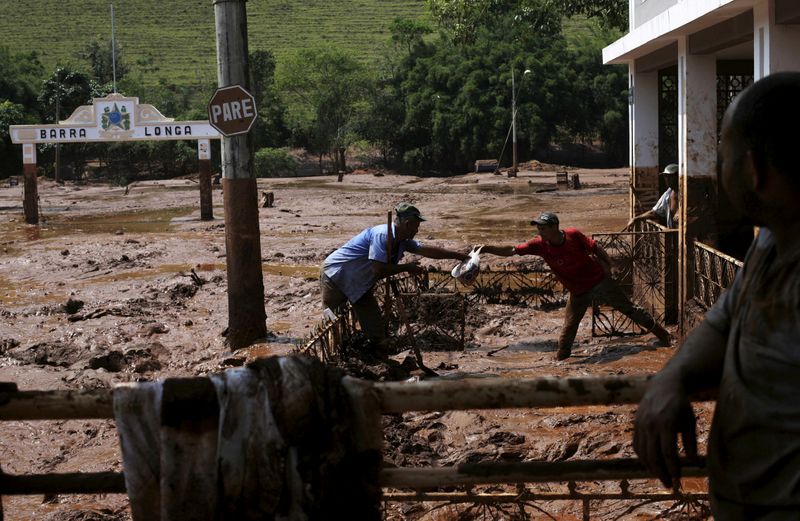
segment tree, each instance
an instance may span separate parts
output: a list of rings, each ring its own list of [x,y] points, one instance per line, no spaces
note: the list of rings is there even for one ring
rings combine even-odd
[[[369,89],[370,80],[364,67],[347,53],[334,47],[318,47],[299,51],[281,64],[278,70],[278,85],[287,106],[287,118],[295,143],[305,147],[319,156],[321,168],[323,154],[330,153],[336,158],[339,168],[344,168],[344,150],[356,138],[355,125],[360,111],[364,109],[365,94]]]
[[[0,100],[6,100],[23,105],[28,113],[34,113],[38,89],[38,85],[44,74],[44,70],[35,52],[24,54],[13,54],[6,48],[0,46]]]
[[[397,46],[402,47],[409,55],[412,51],[414,46],[423,42],[424,36],[433,32],[429,25],[419,21],[402,18],[395,18],[389,27],[391,35],[391,41]]]
[[[0,47],[0,177],[5,177],[21,171],[21,153],[18,145],[13,145],[10,140],[9,131],[9,125],[33,123],[39,118],[37,103],[37,87],[43,74],[43,68],[36,53],[20,54],[13,54],[6,48]]]
[[[0,101],[0,177],[5,178],[12,174],[12,172],[20,172],[21,168],[21,155],[20,150],[11,143],[9,127],[13,125],[26,123],[26,116],[24,107],[20,105],[7,100]]]
[[[102,96],[106,94],[103,88],[86,74],[67,67],[61,66],[56,68],[52,75],[43,82],[38,98],[44,119],[50,121],[56,122],[60,119],[65,119],[77,108],[82,105],[91,104],[92,98]]]
[[[473,41],[477,27],[490,23],[492,18],[505,16],[510,14],[519,20],[527,19],[535,25],[535,19],[543,13],[549,12],[568,17],[579,15],[598,19],[605,27],[612,27],[624,31],[628,25],[628,0],[428,0],[428,4],[434,19],[441,29],[451,36],[454,42],[467,43]],[[543,26],[539,30],[547,30]]]
[[[546,146],[563,118],[570,88],[564,65],[568,60],[566,43],[560,32],[560,15],[545,8],[520,18],[509,12],[488,17],[475,27],[472,41],[466,43],[446,39],[421,47],[404,61],[397,74],[398,93],[406,108],[398,146],[407,168],[416,170],[463,171],[476,159],[488,157],[499,158],[507,138],[511,121],[511,70],[516,70],[518,81],[526,68],[535,71],[523,82],[517,84],[518,133],[523,145],[520,151],[523,158],[536,148]]]
[[[614,28],[624,32],[628,27],[629,20],[628,9],[628,0],[548,0],[563,11],[566,16],[570,16],[581,15],[596,19],[604,26],[608,28]]]
[[[116,79],[118,82],[124,78],[128,71],[128,67],[122,59],[122,47],[117,43],[112,54],[112,41],[102,43],[95,39],[87,44],[82,50],[78,51],[77,56],[88,63],[90,72],[94,80],[101,84],[109,84],[113,82],[115,71],[116,73]]]
[[[41,121],[56,122],[68,118],[79,106],[91,104],[93,98],[105,96],[107,92],[104,87],[100,85],[86,74],[68,67],[57,67],[50,77],[43,82],[38,98],[42,116]],[[72,172],[81,172],[88,156],[103,148],[104,145],[77,143],[61,147],[57,145],[45,145],[41,147],[40,164],[49,166],[54,159],[51,155],[57,150],[59,154],[57,160],[60,169],[62,164],[71,164]],[[56,179],[60,179],[61,172],[57,172]]]
[[[268,51],[259,50],[249,54],[249,61],[251,78],[250,85],[251,92],[255,98],[258,116],[250,132],[253,141],[253,145],[256,150],[266,147],[278,147],[287,143],[288,135],[285,119],[285,107],[278,93],[275,83],[275,71],[276,65],[274,55]]]

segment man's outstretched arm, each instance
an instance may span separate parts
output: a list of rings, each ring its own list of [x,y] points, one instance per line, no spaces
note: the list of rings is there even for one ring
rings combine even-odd
[[[465,261],[470,258],[467,254],[432,246],[424,246],[424,245],[414,250],[410,249],[408,251],[427,258],[436,259],[453,259],[461,261]]]
[[[697,447],[694,415],[689,398],[692,393],[718,387],[720,383],[727,340],[726,336],[704,321],[692,331],[678,351],[662,370],[652,378],[636,413],[633,446],[640,459],[667,487],[671,487],[674,480],[679,480],[681,473],[677,448],[677,435],[681,434],[686,455],[690,458],[697,457]]]
[[[514,246],[504,246],[485,245],[479,246],[481,249],[481,253],[485,253],[505,257],[512,256],[516,254],[516,250]]]

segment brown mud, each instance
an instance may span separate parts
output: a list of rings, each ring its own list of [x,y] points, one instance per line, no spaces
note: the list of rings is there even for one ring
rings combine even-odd
[[[627,170],[579,170],[582,190],[556,190],[555,172],[522,169],[516,179],[482,173],[446,178],[362,174],[345,176],[341,183],[334,176],[257,181],[259,190],[275,192],[274,207],[259,209],[266,308],[270,338],[232,354],[223,341],[227,320],[224,223],[221,192],[214,190],[214,221],[199,220],[199,189],[191,179],[138,183],[127,188],[95,184],[61,185],[40,179],[41,225],[23,224],[21,186],[0,188],[0,381],[13,381],[23,390],[104,388],[122,382],[208,374],[262,356],[287,354],[299,346],[322,317],[317,278],[320,263],[328,253],[367,226],[386,222],[386,213],[401,199],[415,203],[425,215],[417,240],[466,252],[476,243],[519,244],[534,235],[529,220],[545,209],[558,212],[563,226],[575,226],[585,233],[621,231],[628,219]],[[526,410],[464,411],[407,414],[385,418],[386,463],[399,466],[449,465],[468,462],[519,461],[631,457],[632,406]],[[462,351],[426,351],[425,363],[445,378],[619,375],[653,373],[673,354],[673,348],[652,348],[650,336],[609,339],[591,338],[591,317],[582,322],[571,359],[554,362],[555,346],[564,311],[559,307],[545,310],[503,305],[482,305],[467,312],[468,347]],[[9,474],[122,470],[113,421],[4,422],[0,436],[0,467]],[[47,519],[51,521],[130,519],[124,495],[76,496],[18,496],[2,498],[6,520]],[[669,508],[669,503],[656,503],[625,513],[632,503],[607,501],[597,504],[591,519],[652,519]],[[456,519],[463,506],[434,509],[434,505],[388,504],[387,519]],[[556,519],[581,519],[581,504],[564,501],[538,505]],[[704,445],[712,407],[700,405],[700,442]],[[483,256],[482,265],[501,267],[522,260]],[[664,491],[653,481],[632,482],[631,490]],[[422,259],[421,264],[449,271],[454,262]],[[580,488],[617,492],[616,484],[599,482]],[[566,484],[532,486],[532,490],[566,491]],[[703,479],[684,482],[685,490],[704,490]],[[496,519],[512,519],[499,512]]]

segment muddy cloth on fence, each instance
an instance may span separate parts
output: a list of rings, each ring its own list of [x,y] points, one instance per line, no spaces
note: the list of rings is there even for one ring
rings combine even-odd
[[[245,368],[237,368],[206,378],[170,379],[164,381],[117,387],[114,392],[114,407],[122,449],[125,477],[134,521],[210,520],[273,520],[380,519],[378,475],[381,456],[378,451],[358,452],[355,442],[352,406],[341,383],[342,373],[306,356],[261,359]]]

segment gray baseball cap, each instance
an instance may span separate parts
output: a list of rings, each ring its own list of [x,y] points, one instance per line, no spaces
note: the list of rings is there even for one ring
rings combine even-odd
[[[548,212],[542,212],[538,218],[534,219],[529,223],[532,225],[559,225],[559,220],[558,216],[554,213]]]

